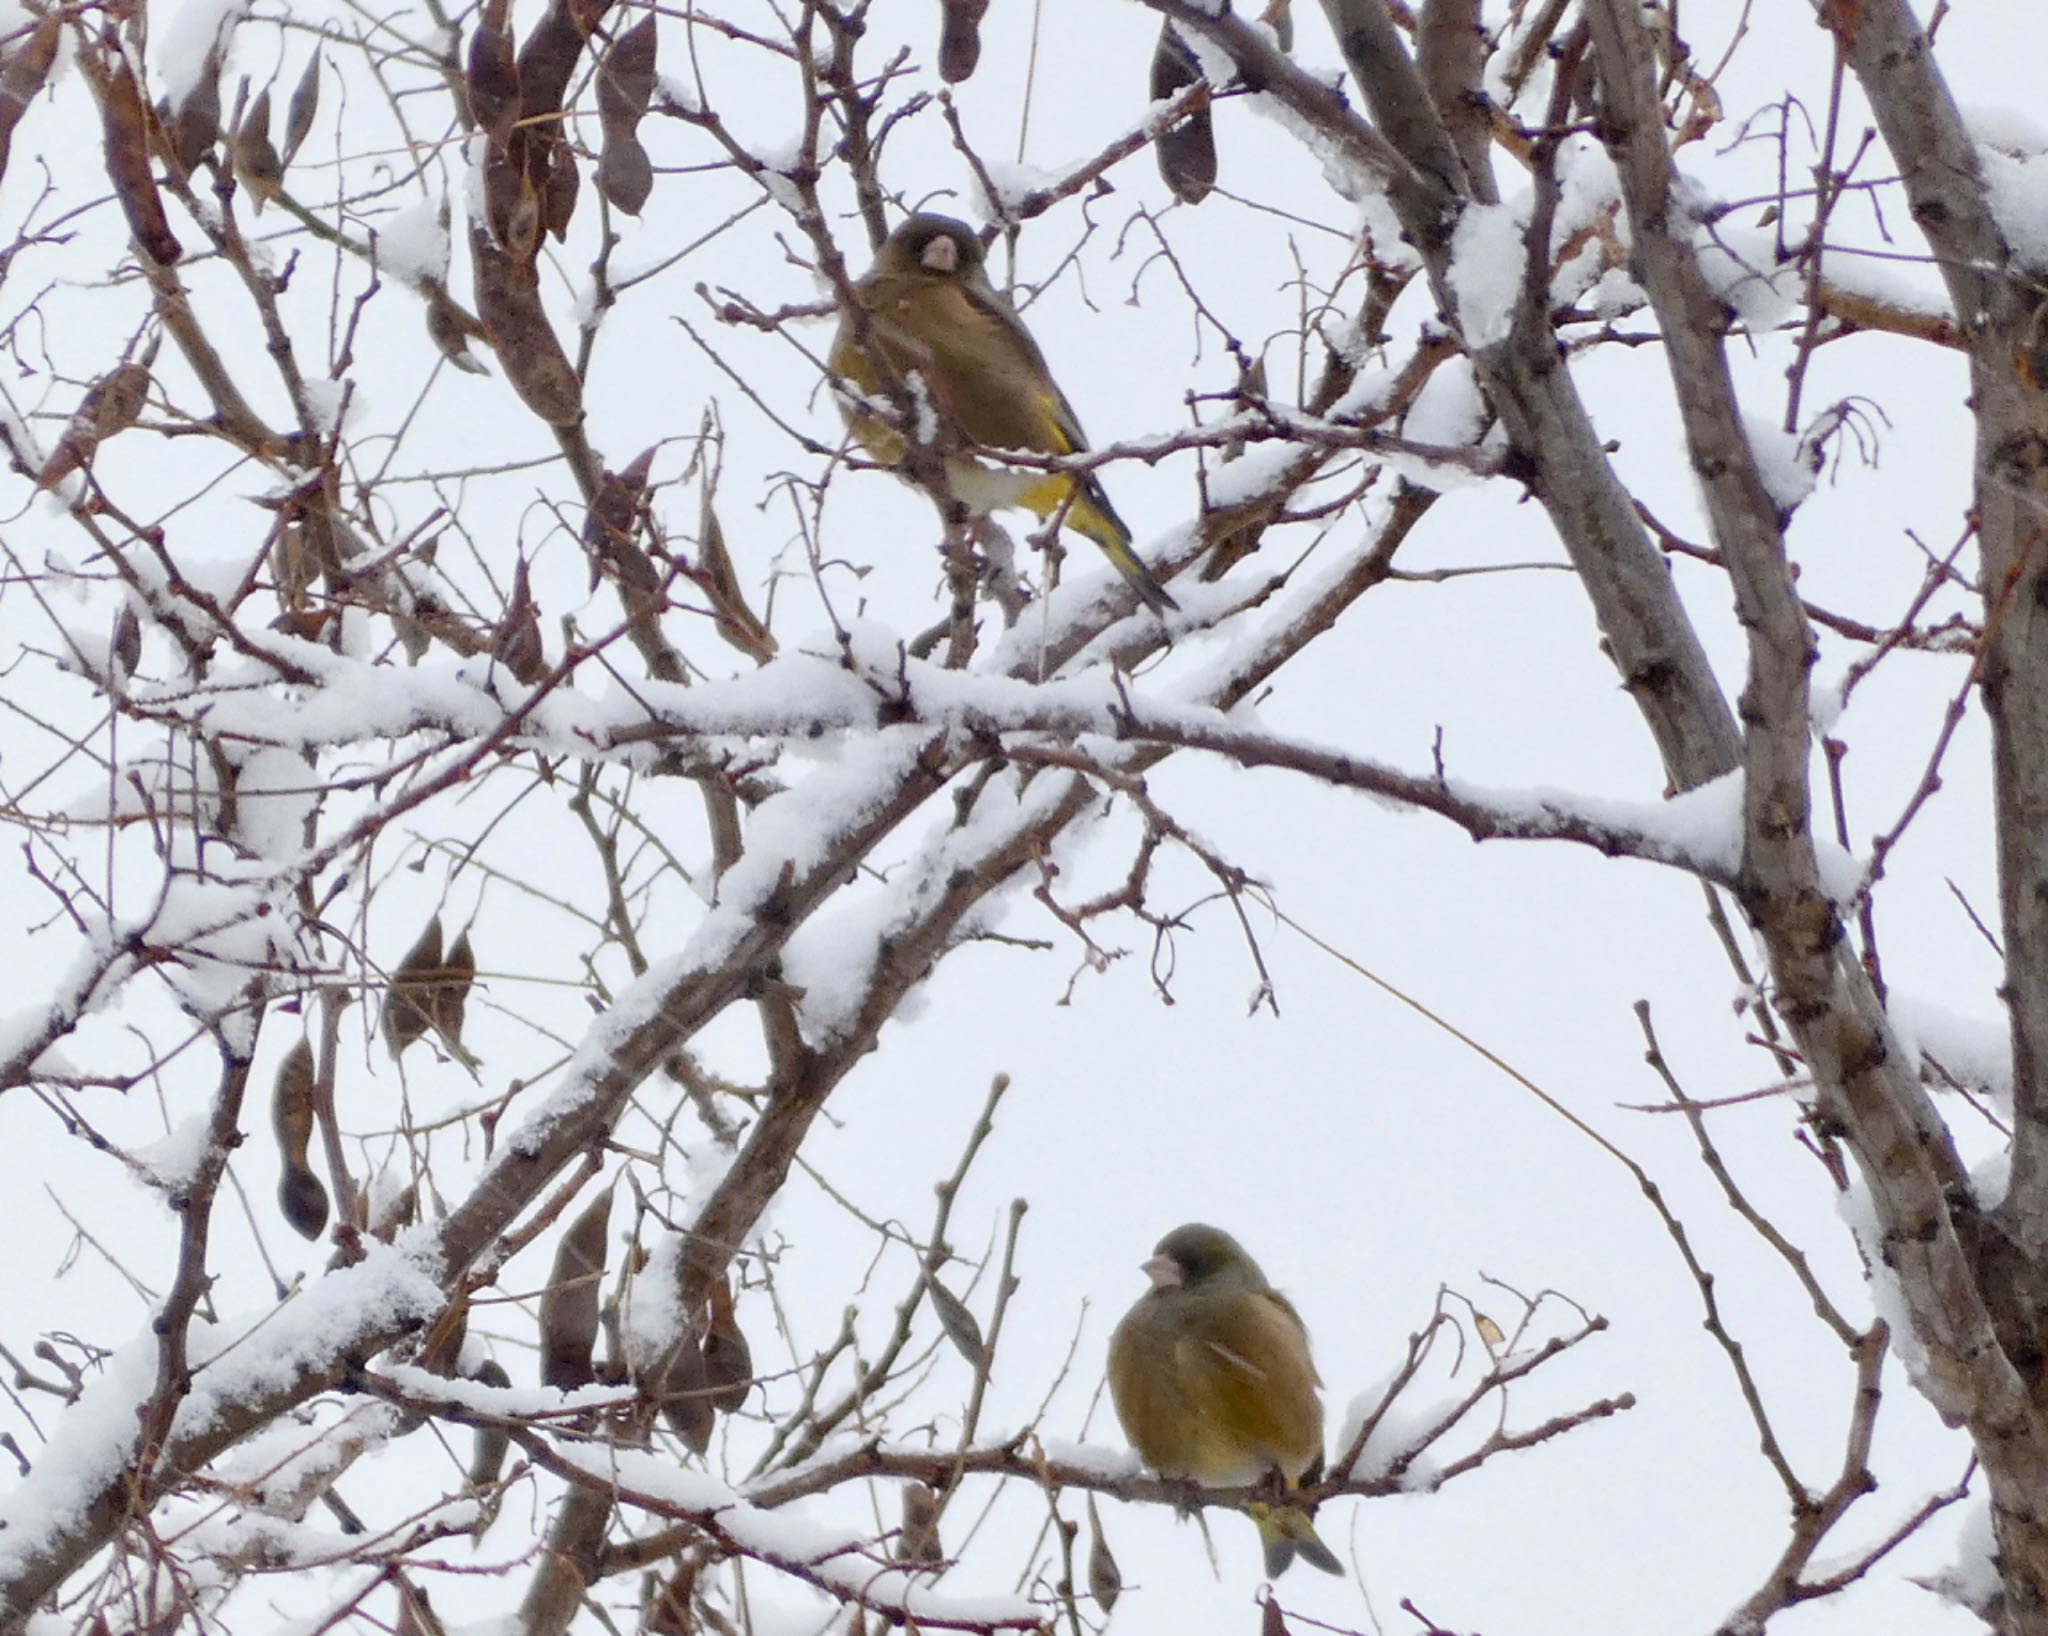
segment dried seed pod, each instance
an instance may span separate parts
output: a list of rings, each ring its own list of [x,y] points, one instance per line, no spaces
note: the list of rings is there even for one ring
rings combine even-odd
[[[444,1636],[444,1626],[432,1609],[426,1591],[408,1579],[401,1577],[397,1580],[398,1612],[394,1625],[394,1636]]]
[[[640,22],[617,37],[606,53],[598,71],[596,91],[600,113],[606,124],[623,123],[629,130],[647,111],[656,81],[657,55],[656,16],[651,9]]]
[[[131,426],[140,418],[152,380],[147,365],[132,361],[119,366],[90,387],[52,453],[36,476],[37,489],[48,490],[73,472],[89,464],[101,443]]]
[[[948,83],[960,83],[969,78],[977,65],[980,53],[980,23],[988,8],[989,0],[941,0],[942,19],[938,63],[941,78]]]
[[[628,215],[638,216],[650,198],[654,179],[652,163],[633,130],[607,123],[605,130],[603,148],[594,178],[599,192],[612,207]]]
[[[753,1385],[753,1366],[750,1348],[736,1321],[731,1293],[726,1280],[720,1277],[712,1286],[710,1297],[710,1317],[702,1350],[703,1373],[711,1405],[721,1413],[734,1413],[743,1405]]]
[[[904,1485],[901,1496],[901,1521],[895,1552],[896,1560],[923,1565],[936,1565],[944,1562],[944,1553],[939,1533],[939,1501],[937,1493],[928,1485],[920,1481],[911,1481]]]
[[[33,98],[41,91],[53,66],[61,37],[61,16],[53,11],[14,37],[0,59],[0,173],[4,173],[11,146],[12,134]]]
[[[488,0],[481,10],[469,49],[464,87],[472,116],[495,150],[502,151],[509,145],[519,117],[520,83],[508,23],[509,0]]]
[[[986,1345],[977,1320],[964,1303],[927,1270],[924,1274],[924,1281],[940,1324],[948,1338],[967,1361],[978,1369],[988,1362]]]
[[[545,135],[529,141],[529,174],[537,186],[546,227],[560,242],[565,240],[573,215],[580,184],[574,153],[559,127],[550,127]]]
[[[692,1452],[701,1456],[708,1448],[717,1418],[706,1388],[701,1352],[695,1339],[686,1329],[673,1350],[661,1384],[661,1412],[664,1419]]]
[[[439,352],[456,368],[466,373],[485,376],[489,368],[469,350],[468,342],[473,334],[481,335],[481,327],[465,313],[436,280],[423,280],[421,286],[425,301],[426,324],[429,337]]]
[[[433,1026],[428,994],[443,962],[441,923],[437,912],[393,972],[386,990],[381,1019],[382,1033],[394,1058]]]
[[[655,1590],[643,1614],[642,1629],[649,1636],[694,1636],[699,1627],[693,1611],[695,1587],[702,1567],[702,1558],[696,1555],[686,1555],[681,1558],[669,1579]]]
[[[142,634],[139,619],[132,605],[124,601],[117,613],[110,642],[109,654],[117,674],[124,679],[134,674],[140,663]]]
[[[317,1239],[325,1229],[328,1212],[328,1195],[309,1162],[309,1148],[315,1125],[316,1071],[314,1053],[308,1040],[300,1039],[281,1062],[274,1080],[272,1102],[273,1127],[280,1149],[283,1167],[279,1187],[279,1206],[287,1222],[306,1239]]]
[[[438,974],[426,997],[429,1016],[436,1033],[449,1052],[458,1061],[473,1067],[476,1059],[466,1050],[461,1039],[467,996],[475,978],[476,962],[469,927],[465,927],[445,954]]]
[[[170,228],[151,168],[151,114],[116,39],[110,32],[101,38],[97,49],[89,47],[79,52],[80,65],[92,84],[101,107],[105,169],[139,249],[160,265],[172,265],[182,256],[182,247]]]
[[[475,1429],[473,1455],[465,1480],[472,1489],[489,1487],[497,1481],[509,1449],[509,1436],[501,1428],[480,1426]],[[499,1388],[510,1388],[511,1380],[504,1368],[493,1359],[486,1359],[470,1376],[479,1383]]]
[[[478,315],[509,380],[526,406],[549,425],[568,426],[579,423],[583,415],[580,383],[547,318],[531,256],[522,261],[500,248],[485,233],[471,232]]]
[[[1205,100],[1187,118],[1156,138],[1155,154],[1162,178],[1176,198],[1191,205],[1199,204],[1215,186],[1218,168],[1211,113]],[[1163,23],[1151,67],[1150,91],[1153,102],[1171,98],[1203,80],[1199,62],[1182,34],[1168,21]]]
[[[1086,1577],[1089,1590],[1105,1616],[1112,1612],[1123,1586],[1120,1571],[1107,1543],[1094,1497],[1089,1495],[1087,1505],[1091,1542],[1086,1564]]]
[[[569,1225],[558,1245],[551,1278],[541,1298],[540,1337],[543,1383],[567,1391],[594,1381],[593,1352],[599,1324],[600,1286],[606,1261],[608,1222],[613,1190],[608,1185]]]
[[[283,163],[270,137],[270,90],[266,86],[246,107],[237,125],[232,144],[232,161],[236,176],[253,199],[255,213],[260,214],[265,205],[276,200],[282,193]]]
[[[506,666],[517,679],[530,686],[538,683],[548,672],[536,604],[531,594],[527,561],[523,556],[516,562],[512,592],[505,611],[494,632],[492,658]]]
[[[310,133],[317,114],[323,53],[316,49],[309,59],[288,103],[285,139],[281,159],[281,167],[288,168]]]

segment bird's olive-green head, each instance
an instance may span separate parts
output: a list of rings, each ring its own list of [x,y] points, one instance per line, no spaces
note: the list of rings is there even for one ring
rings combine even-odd
[[[985,253],[981,239],[972,227],[957,219],[934,213],[920,213],[903,220],[890,235],[878,257],[878,270],[900,275],[915,273],[943,279],[970,276],[982,266]]]
[[[1269,1287],[1258,1265],[1230,1234],[1207,1224],[1191,1223],[1178,1227],[1161,1239],[1143,1269],[1156,1290],[1234,1287],[1261,1289]]]

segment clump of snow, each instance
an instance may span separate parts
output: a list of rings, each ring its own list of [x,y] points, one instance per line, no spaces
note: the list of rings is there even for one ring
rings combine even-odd
[[[162,1139],[136,1150],[131,1156],[150,1184],[173,1196],[187,1192],[193,1185],[212,1145],[211,1116],[201,1113],[178,1122]]]
[[[1787,432],[1774,422],[1746,415],[1744,419],[1745,433],[1755,461],[1760,481],[1781,515],[1789,515],[1812,493],[1817,479],[1810,451],[1799,436]]]
[[[2031,268],[2048,268],[2048,160],[2036,153],[2018,157],[1993,149],[1979,148],[1979,159],[1985,178],[1987,200],[2003,234],[2019,262]]]
[[[1960,106],[1958,111],[1968,134],[1974,142],[2018,158],[2048,155],[2048,129],[2031,115],[2012,107]]]
[[[248,0],[183,0],[182,4],[169,10],[169,26],[159,35],[152,31],[150,54],[162,97],[175,110],[198,84],[207,58],[223,31],[231,28],[248,14]]]
[[[1475,351],[1499,344],[1508,338],[1526,274],[1525,234],[1528,207],[1521,205],[1466,205],[1454,227],[1447,281],[1455,305],[1457,321],[1468,349]]]

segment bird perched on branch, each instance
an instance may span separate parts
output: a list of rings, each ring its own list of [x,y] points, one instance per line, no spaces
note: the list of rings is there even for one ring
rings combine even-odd
[[[1108,1380],[1118,1417],[1139,1457],[1162,1475],[1211,1487],[1242,1487],[1273,1480],[1289,1491],[1322,1457],[1322,1412],[1304,1324],[1287,1298],[1272,1288],[1256,1263],[1229,1233],[1191,1223],[1167,1233],[1143,1268],[1152,1285],[1120,1322],[1109,1343]],[[1315,1532],[1308,1513],[1288,1503],[1248,1507],[1261,1535],[1268,1577],[1277,1577],[1297,1557],[1326,1572],[1343,1573],[1342,1564]]]
[[[982,241],[967,224],[939,214],[917,214],[899,224],[855,287],[866,321],[844,315],[827,363],[832,372],[866,398],[886,400],[887,375],[910,387],[915,377],[951,440],[992,456],[1006,449],[1053,456],[1084,452],[1088,445],[1072,408],[1052,378],[1045,358],[1014,309],[986,278]],[[1149,608],[1162,613],[1178,606],[1132,548],[1130,532],[1095,476],[1005,468],[948,449],[946,471],[955,496],[978,513],[1018,505],[1045,519],[1063,511],[1064,524],[1097,544]],[[901,433],[881,414],[854,402],[845,408],[856,438],[877,462],[898,466],[908,453]]]

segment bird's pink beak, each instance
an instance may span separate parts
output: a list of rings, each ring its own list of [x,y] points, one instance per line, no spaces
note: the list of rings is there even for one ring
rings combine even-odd
[[[1166,1255],[1157,1255],[1142,1263],[1141,1268],[1155,1289],[1168,1289],[1180,1287],[1184,1280],[1182,1269],[1177,1261]]]
[[[950,235],[942,234],[932,239],[922,252],[920,258],[921,264],[929,270],[941,273],[950,273],[956,270],[959,257],[959,247]]]

